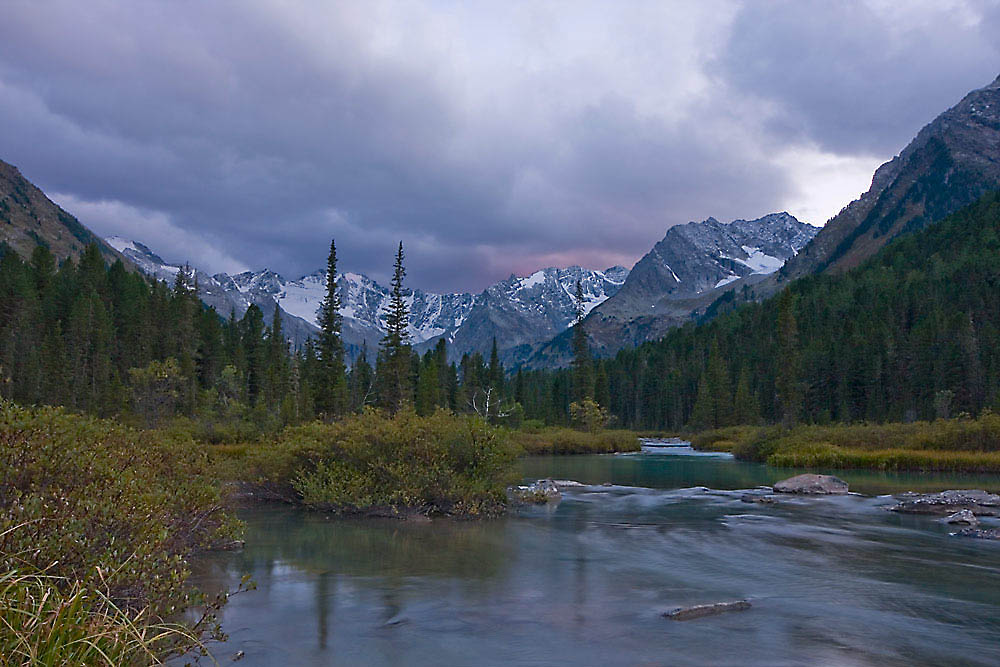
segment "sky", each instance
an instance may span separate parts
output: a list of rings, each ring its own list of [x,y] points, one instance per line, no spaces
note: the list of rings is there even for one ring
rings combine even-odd
[[[694,220],[752,218],[782,209],[818,226],[869,187],[873,169],[899,152],[920,128],[971,90],[989,84],[1000,71],[1000,0],[910,0],[750,2],[429,1],[145,0],[6,0],[0,27],[0,156],[100,235],[119,234],[145,243],[169,261],[187,262],[211,272],[269,268],[292,278],[323,267],[330,238],[336,238],[342,268],[386,280],[398,240],[406,247],[409,285],[433,291],[478,291],[494,281],[547,266],[629,267],[674,225]]]

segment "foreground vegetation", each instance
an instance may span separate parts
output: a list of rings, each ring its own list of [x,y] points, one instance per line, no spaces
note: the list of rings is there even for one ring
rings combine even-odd
[[[0,400],[0,623],[0,654],[21,664],[147,664],[173,650],[189,648],[206,625],[186,629],[163,622],[203,599],[187,586],[186,558],[196,550],[233,541],[239,525],[224,513],[216,483],[205,474],[210,464],[203,445],[157,433],[135,431],[110,422],[67,413],[55,408],[25,409]]]
[[[906,423],[831,425],[803,425],[788,429],[780,426],[762,427],[745,426],[718,429],[700,433],[692,438],[692,445],[698,449],[732,452],[738,459],[761,462],[780,467],[834,468],[860,468],[864,469],[1000,473],[1000,415],[986,411],[977,419],[965,418]]]

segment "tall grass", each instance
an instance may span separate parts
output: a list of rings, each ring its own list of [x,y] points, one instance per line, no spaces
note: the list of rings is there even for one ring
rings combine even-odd
[[[201,645],[198,636],[188,626],[156,620],[149,608],[130,610],[121,608],[103,591],[57,577],[11,571],[0,575],[0,653],[3,665],[21,665],[25,667],[51,667],[67,665],[103,665],[112,666],[162,664],[161,658],[175,650],[184,650]]]
[[[521,430],[511,432],[511,438],[524,455],[552,455],[609,453],[639,451],[641,448],[637,434],[631,431],[607,429],[595,432],[556,427],[549,427],[536,430]]]
[[[739,459],[764,462],[776,466],[967,472],[1000,472],[1000,415],[986,412],[977,419],[962,418],[929,422],[868,424],[803,425],[789,429],[778,426],[764,427],[733,427],[700,433],[691,439],[695,448],[731,452]]]

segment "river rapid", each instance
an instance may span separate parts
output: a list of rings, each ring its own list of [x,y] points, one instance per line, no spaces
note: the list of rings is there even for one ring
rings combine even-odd
[[[1000,665],[1000,542],[950,536],[954,529],[933,518],[887,512],[893,491],[977,487],[1000,492],[1000,477],[839,473],[859,494],[835,497],[782,497],[768,506],[741,501],[742,491],[798,473],[739,462],[726,455],[696,453],[685,447],[647,447],[639,454],[524,459],[523,476],[577,480],[585,485],[564,490],[561,502],[523,508],[506,518],[486,521],[346,520],[279,506],[256,507],[240,514],[247,524],[246,548],[240,552],[211,554],[197,562],[195,583],[209,590],[235,586],[242,574],[251,573],[258,590],[234,596],[220,617],[230,641],[209,647],[222,664],[242,650],[242,665],[960,665]],[[672,621],[661,615],[675,607],[748,598],[751,609],[688,621]]]

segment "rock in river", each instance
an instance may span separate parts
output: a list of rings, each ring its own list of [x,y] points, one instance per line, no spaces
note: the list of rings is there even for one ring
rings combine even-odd
[[[510,491],[513,498],[524,503],[536,503],[540,504],[561,499],[561,493],[556,483],[549,479],[542,479],[530,485],[513,487]]]
[[[977,516],[993,516],[1000,515],[1000,495],[988,493],[982,490],[949,490],[938,493],[926,494],[911,493],[898,496],[899,503],[889,509],[893,511],[905,513],[947,515],[966,510]]]
[[[775,492],[781,493],[819,495],[834,494],[848,494],[848,484],[835,476],[812,474],[802,474],[776,483],[773,488]]]
[[[970,527],[953,534],[959,536],[976,538],[981,539],[1000,540],[1000,530],[996,529],[983,529]]]
[[[683,621],[709,616],[731,611],[742,611],[751,608],[750,602],[746,600],[737,600],[739,601],[723,602],[691,606],[678,608],[663,613],[663,616],[672,620]]]
[[[971,526],[979,525],[979,519],[970,511],[966,509],[963,509],[943,519],[944,522],[950,524],[965,524]]]

